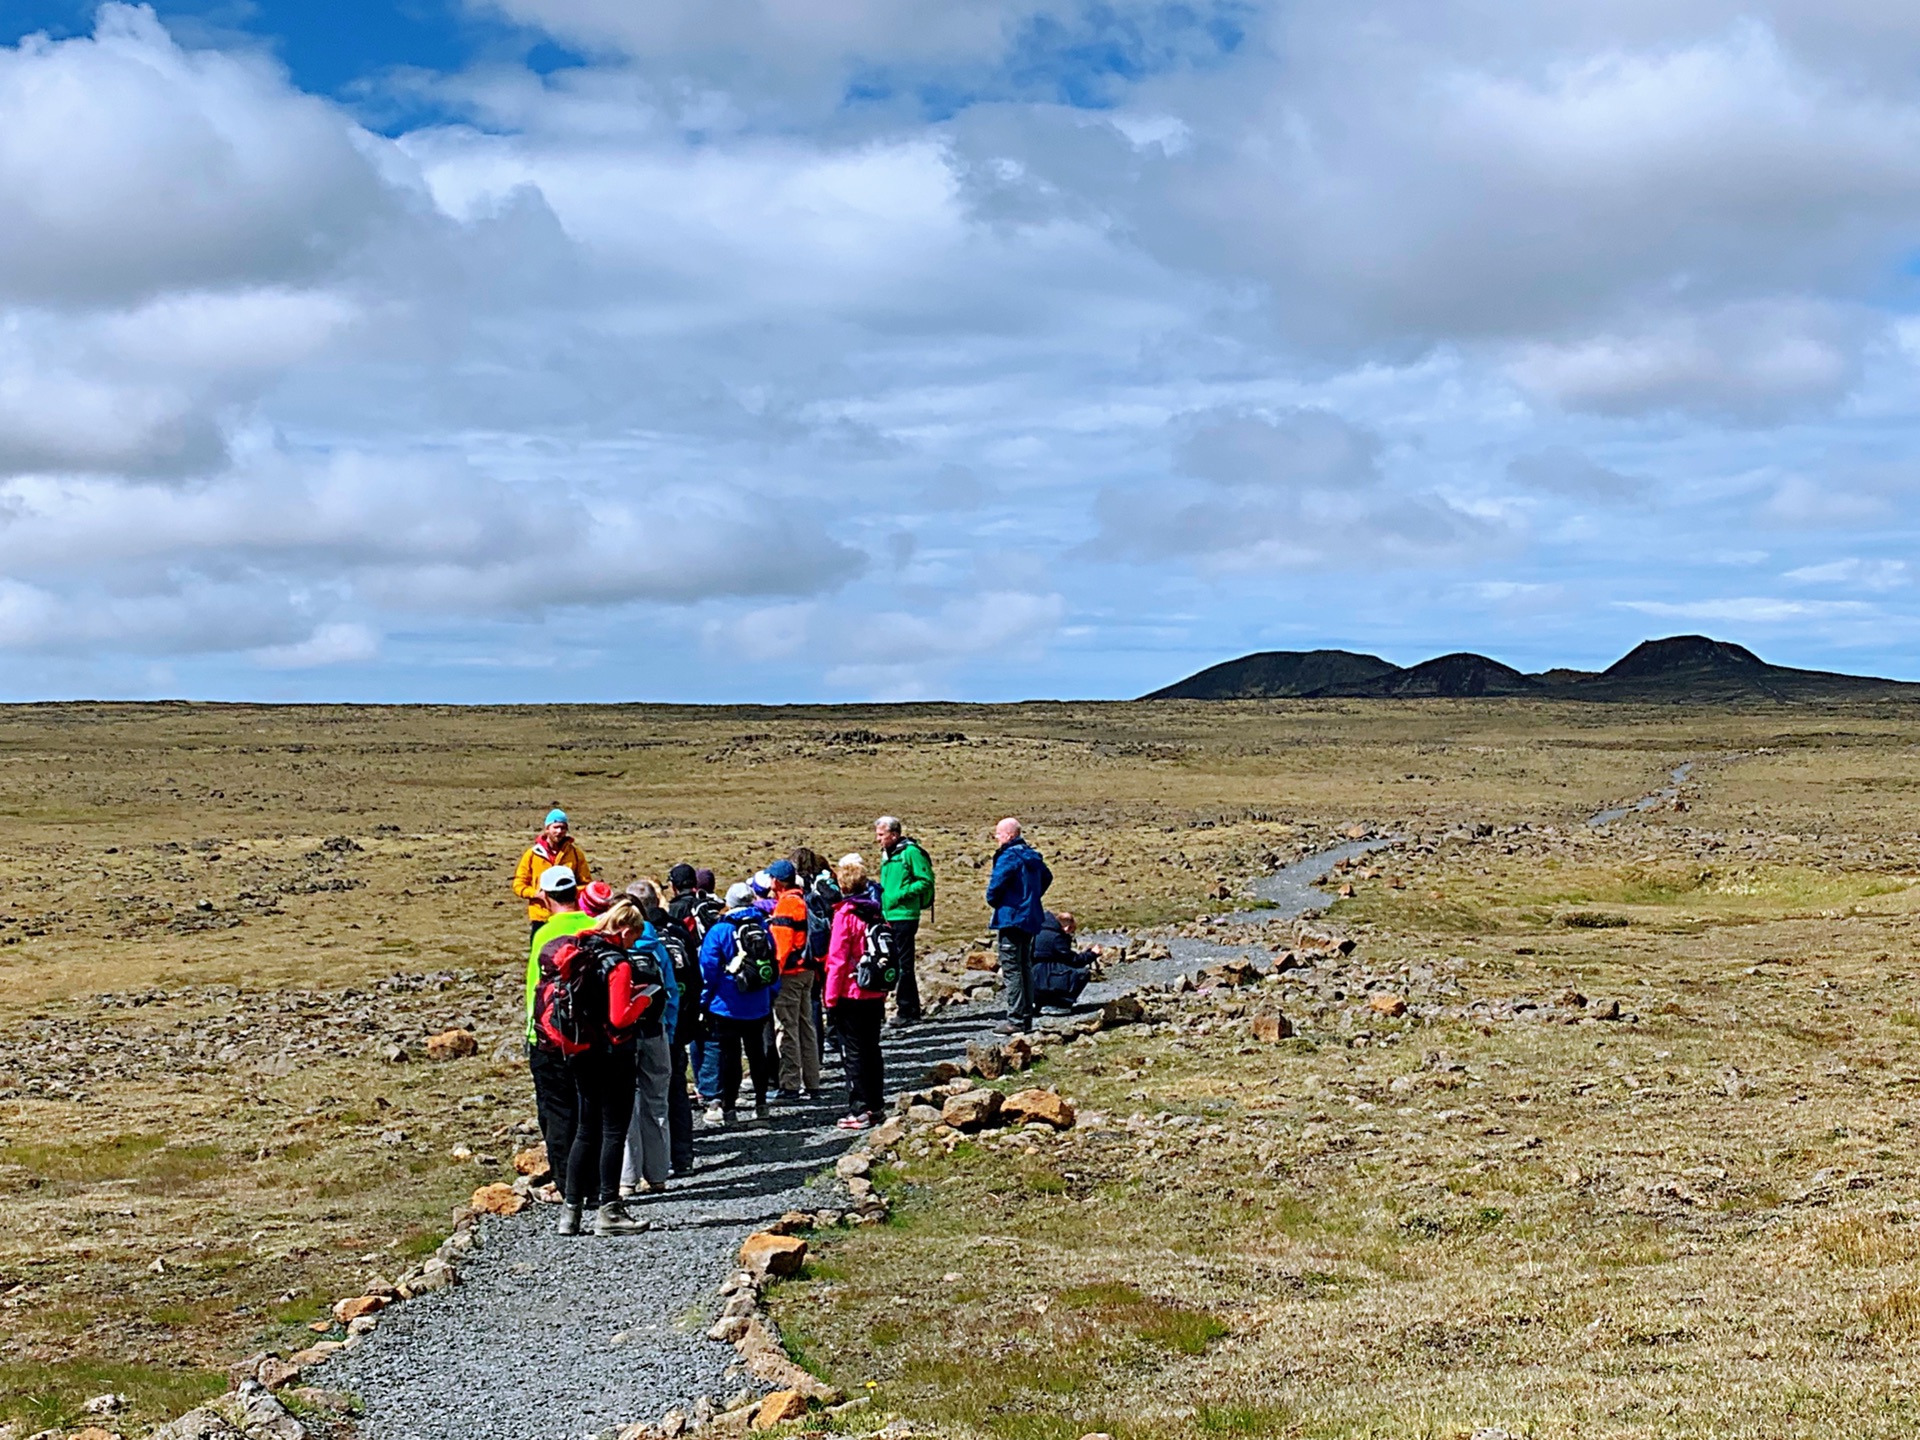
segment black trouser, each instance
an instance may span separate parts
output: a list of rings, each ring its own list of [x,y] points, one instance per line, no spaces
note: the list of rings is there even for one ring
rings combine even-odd
[[[545,922],[541,921],[530,921],[529,945],[542,927]]]
[[[849,1114],[870,1114],[877,1123],[884,1113],[884,1063],[880,1038],[885,1016],[885,1000],[847,998],[833,1005],[834,1018],[841,1039],[849,1092]]]
[[[686,1044],[676,1043],[671,1048],[671,1070],[668,1088],[668,1111],[671,1167],[677,1174],[692,1167],[694,1157],[691,1098],[688,1083],[688,1052]]]
[[[564,1058],[558,1051],[537,1047],[529,1047],[528,1061],[534,1088],[538,1121],[546,1148],[553,1182],[563,1189],[578,1118],[575,1080]]]
[[[917,931],[919,921],[917,917],[910,920],[894,920],[886,922],[893,938],[894,955],[899,970],[895,991],[895,1006],[897,1017],[913,1021],[922,1017],[922,1006],[915,969]]]
[[[569,1059],[568,1067],[574,1077],[580,1118],[570,1152],[564,1196],[569,1204],[599,1205],[617,1200],[628,1132],[635,1098],[635,1053],[631,1043],[610,1048],[595,1047]]]
[[[756,1105],[763,1104],[775,1078],[774,1054],[770,1041],[771,1019],[739,1020],[717,1015],[711,1016],[711,1035],[720,1048],[720,1103],[725,1111],[736,1110],[743,1077],[741,1052],[744,1048],[747,1073],[751,1076]]]
[[[1005,988],[1007,1020],[1022,1029],[1030,1029],[1034,1013],[1032,977],[1032,960],[1035,936],[1021,930],[1009,928],[998,931],[998,952]]]

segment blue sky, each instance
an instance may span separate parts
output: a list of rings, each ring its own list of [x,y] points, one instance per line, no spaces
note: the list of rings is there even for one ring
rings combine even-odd
[[[1405,663],[1467,647],[1527,668],[1604,665],[1646,636],[1705,631],[1787,663],[1914,677],[1920,367],[1920,20],[1866,0],[1571,0],[1552,9],[1472,0],[1193,0],[660,0],[94,5],[15,0],[0,29],[0,698],[100,695],[383,700],[801,700],[1132,695],[1247,649],[1349,646]]]

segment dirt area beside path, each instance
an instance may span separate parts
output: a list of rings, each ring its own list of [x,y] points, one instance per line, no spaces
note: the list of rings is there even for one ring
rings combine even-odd
[[[901,813],[934,857],[943,893],[924,946],[957,958],[979,941],[991,821],[1019,812],[1060,878],[1054,895],[1093,928],[1158,926],[1246,904],[1251,880],[1350,831],[1410,838],[1335,878],[1333,913],[1374,975],[1453,984],[1490,1007],[1479,1019],[1368,1018],[1348,980],[1273,990],[1304,1036],[1277,1049],[1242,1034],[1251,1017],[1174,999],[1182,1028],[1062,1051],[1049,1078],[1122,1124],[1137,1110],[1154,1126],[1067,1165],[1003,1146],[906,1157],[901,1223],[851,1236],[838,1300],[794,1291],[795,1334],[810,1360],[924,1419],[1010,1436],[1023,1409],[1050,1436],[1094,1416],[1118,1432],[1131,1396],[1176,1429],[1330,1425],[1484,1408],[1525,1362],[1588,1433],[1639,1433],[1665,1405],[1689,1415],[1714,1373],[1740,1378],[1737,1411],[1808,1428],[1847,1398],[1904,1421],[1894,1370],[1912,1360],[1920,1276],[1905,1244],[1905,1059],[1920,1005],[1909,926],[1920,730],[1902,711],[1622,711],[1515,702],[754,710],[53,706],[0,709],[0,1112],[0,1424],[80,1426],[86,1397],[122,1391],[127,1434],[219,1387],[239,1355],[301,1344],[333,1298],[439,1244],[454,1204],[505,1169],[532,1110],[512,1037],[525,926],[505,880],[543,810],[565,804],[598,869],[622,880],[692,858],[735,873],[803,840],[828,853],[870,848],[873,815]],[[1021,1324],[1039,1301],[1100,1338],[1070,1390],[1030,1389],[1007,1358],[1054,1339]],[[1572,989],[1617,1000],[1636,1025],[1546,1025],[1526,1017]],[[1586,816],[1653,791],[1685,760],[1698,766],[1671,805],[1589,831]],[[931,1348],[915,1316],[938,1300],[964,1319],[972,1348]],[[433,1063],[422,1040],[452,1026],[475,1031],[477,1055]],[[1420,1373],[1413,1409],[1390,1404],[1394,1376]],[[1384,1367],[1371,1408],[1356,1335]],[[1159,1301],[1196,1312],[1155,1341]],[[1257,1363],[1268,1368],[1253,1409],[1235,1410]],[[1595,1370],[1632,1384],[1601,1402]],[[1735,1275],[1775,1277],[1756,1298]]]

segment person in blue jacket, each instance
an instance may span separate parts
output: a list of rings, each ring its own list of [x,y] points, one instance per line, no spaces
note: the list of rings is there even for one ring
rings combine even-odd
[[[1000,821],[994,830],[997,847],[986,891],[986,902],[992,910],[991,928],[998,932],[998,950],[1006,997],[1006,1019],[996,1030],[1003,1034],[1031,1032],[1035,1006],[1032,979],[1033,944],[1045,921],[1044,896],[1054,877],[1039,853],[1023,839],[1020,821],[1010,817]]]
[[[779,988],[778,981],[761,989],[742,991],[725,968],[736,952],[736,929],[745,924],[765,925],[764,918],[754,906],[754,892],[748,883],[736,883],[725,894],[726,911],[710,927],[700,946],[700,962],[713,1040],[720,1048],[720,1095],[703,1117],[709,1126],[730,1126],[737,1123],[737,1103],[742,1081],[742,1051],[754,1087],[756,1121],[770,1120],[768,1094],[775,1076],[770,1038],[773,999]]]

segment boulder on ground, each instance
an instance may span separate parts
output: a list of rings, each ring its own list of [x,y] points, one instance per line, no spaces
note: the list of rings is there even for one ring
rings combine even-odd
[[[1398,1018],[1405,1015],[1407,1010],[1407,1003],[1404,997],[1391,993],[1381,993],[1370,996],[1368,1003],[1369,1008],[1380,1015],[1390,1018]]]
[[[1005,1059],[999,1047],[989,1044],[969,1043],[966,1048],[966,1065],[970,1072],[988,1080],[996,1079],[1006,1073]]]
[[[479,1048],[477,1038],[470,1030],[456,1028],[429,1037],[426,1042],[426,1051],[429,1059],[438,1062],[471,1057],[477,1054]]]
[[[1017,1072],[1027,1069],[1032,1062],[1035,1052],[1034,1042],[1028,1037],[1023,1035],[1015,1035],[1007,1040],[1001,1047],[1001,1053],[1008,1071]]]
[[[373,1295],[363,1295],[355,1297],[347,1297],[336,1302],[332,1308],[332,1313],[336,1322],[342,1325],[350,1325],[355,1320],[378,1312],[386,1307],[387,1302],[384,1297]]]
[[[245,1434],[210,1407],[199,1407],[188,1412],[169,1424],[153,1432],[149,1440],[246,1440]]]
[[[1263,1014],[1252,1017],[1251,1028],[1254,1039],[1263,1043],[1273,1044],[1294,1036],[1294,1027],[1286,1016],[1278,1014]]]
[[[792,1276],[800,1270],[808,1251],[807,1241],[798,1237],[761,1232],[749,1236],[742,1244],[738,1257],[739,1265],[759,1280],[773,1276]]]
[[[1013,1125],[1037,1122],[1062,1130],[1070,1128],[1075,1124],[1075,1109],[1072,1103],[1049,1089],[1029,1089],[1007,1096],[1001,1108],[1001,1116]]]
[[[996,956],[988,951],[972,951],[967,954],[964,961],[964,969],[970,971],[997,972],[1000,967]]]
[[[969,1133],[991,1126],[999,1115],[1004,1097],[996,1090],[981,1088],[966,1091],[949,1097],[942,1108],[942,1122],[954,1129]]]
[[[1143,1022],[1146,1017],[1145,1007],[1136,996],[1128,994],[1119,996],[1106,1002],[1102,1007],[1099,1016],[1100,1029],[1108,1029],[1127,1024]]]
[[[474,1190],[470,1203],[471,1209],[478,1213],[505,1216],[518,1215],[528,1202],[525,1197],[515,1192],[511,1186],[503,1183],[493,1183]]]
[[[767,1430],[786,1422],[800,1418],[807,1413],[807,1398],[794,1390],[780,1390],[770,1394],[761,1401],[752,1421],[752,1429]]]
[[[515,1153],[512,1159],[512,1166],[516,1174],[537,1179],[552,1172],[545,1145],[543,1143]]]
[[[904,1117],[896,1116],[869,1132],[867,1142],[870,1150],[876,1152],[888,1150],[899,1144],[905,1138],[907,1131],[907,1122]]]

